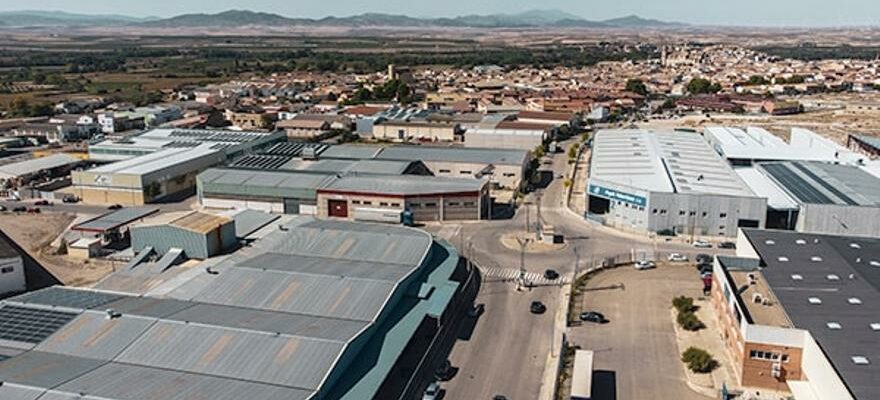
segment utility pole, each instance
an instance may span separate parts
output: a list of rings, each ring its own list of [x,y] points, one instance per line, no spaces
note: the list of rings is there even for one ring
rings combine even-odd
[[[525,231],[528,233],[530,230],[530,211],[529,204],[525,203],[524,203],[526,214],[526,220]]]
[[[537,219],[536,223],[537,225],[536,232],[540,233],[541,228],[542,229],[543,225],[543,221],[541,213],[541,201],[542,193],[539,189],[535,194],[536,198],[537,215]]]
[[[519,276],[517,279],[516,289],[519,291],[526,286],[526,273],[524,257],[526,247],[530,241],[528,238],[522,238],[518,237],[516,240],[520,246],[520,267]]]

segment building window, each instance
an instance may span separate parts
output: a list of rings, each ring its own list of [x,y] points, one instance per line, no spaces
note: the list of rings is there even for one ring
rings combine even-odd
[[[379,202],[380,206],[387,206],[390,204],[387,202],[380,202],[380,204]]]
[[[694,216],[696,215],[696,211],[693,211],[693,210],[689,212],[689,216]]]
[[[410,206],[412,208],[416,208],[420,207],[420,203],[410,203],[409,207]]]
[[[658,213],[658,209],[653,209],[652,212],[653,214],[657,214]]]
[[[703,213],[702,211],[702,216],[703,218],[707,218],[708,214],[708,213],[704,211]]]
[[[10,266],[6,266],[8,267],[2,267],[4,268],[0,269],[0,273],[4,274],[11,273],[14,271],[14,267]]]
[[[370,201],[363,201],[363,203],[361,204],[368,205],[372,205],[372,202]]]
[[[355,204],[361,204],[361,201],[359,200],[352,200],[352,203]]]
[[[513,173],[504,173],[503,176],[506,177],[513,177],[516,175]]]
[[[400,203],[391,203],[391,206],[394,207],[399,207],[400,205]]]
[[[719,229],[720,231],[724,231],[726,227],[727,226],[721,225],[723,226],[719,226]]]
[[[469,175],[473,173],[470,171],[465,170],[458,172],[462,175]]]
[[[465,201],[464,206],[468,207],[472,207],[476,206],[476,203],[474,202],[466,202]]]
[[[720,213],[719,216],[721,218],[725,218],[727,217],[727,213]]]
[[[436,207],[437,205],[437,203],[431,202],[427,202],[429,203],[425,203],[425,207]]]
[[[438,173],[450,173],[452,172],[448,169],[439,169]]]
[[[458,202],[448,202],[447,205],[452,207],[456,207],[459,206],[460,203]]]
[[[683,216],[686,215],[686,211],[682,210],[679,211],[679,216]]]

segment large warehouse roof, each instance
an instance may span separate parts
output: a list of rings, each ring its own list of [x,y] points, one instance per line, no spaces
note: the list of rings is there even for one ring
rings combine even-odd
[[[729,165],[712,150],[699,134],[690,132],[631,130],[604,130],[597,133],[593,143],[593,151],[590,170],[590,179],[596,179],[649,191],[692,194],[696,193],[754,197],[754,195]]]
[[[745,235],[766,265],[761,271],[764,278],[771,287],[775,296],[796,328],[808,330],[834,365],[836,370],[856,399],[874,399],[880,391],[880,337],[878,332],[880,321],[876,307],[880,300],[880,239],[807,234],[783,231],[745,230]],[[857,356],[867,357],[869,364],[856,364],[852,358]],[[842,329],[828,329],[831,322],[837,322]],[[820,305],[808,300],[813,297],[820,298]],[[798,280],[793,279],[792,275],[800,275]]]
[[[402,227],[379,226],[338,221],[322,221],[301,217],[284,217],[284,230],[273,223],[257,231],[253,244],[212,264],[213,273],[197,268],[162,281],[168,295],[162,298],[59,287],[53,287],[0,302],[0,327],[22,318],[44,321],[31,337],[22,326],[4,336],[3,346],[31,351],[0,362],[0,397],[54,391],[63,397],[87,396],[124,400],[188,399],[205,396],[221,400],[242,398],[304,400],[328,389],[322,386],[341,359],[353,360],[351,342],[362,336],[387,308],[392,297],[415,272],[428,262],[433,240],[427,233]]]
[[[498,165],[523,165],[528,157],[528,152],[523,150],[494,149],[478,148],[440,147],[425,146],[401,145],[384,148],[375,158],[379,159],[396,160],[414,160],[428,161],[470,163]]]
[[[807,162],[791,161],[786,162],[760,163],[759,169],[790,196],[803,204],[832,204],[858,206],[880,206],[880,178],[870,174],[858,167],[818,162]]]
[[[336,178],[334,174],[327,174],[283,171],[235,170],[237,169],[211,168],[198,175],[199,189],[206,194],[216,193],[276,197],[299,198],[315,198],[317,189],[323,187]]]
[[[708,127],[705,131],[706,137],[717,152],[727,159],[736,159],[766,161],[801,160],[835,162],[856,162],[864,157],[854,153],[828,139],[806,129],[792,128],[789,143],[765,129],[756,127],[739,128],[733,127]]]
[[[201,158],[213,155],[219,155],[220,151],[215,149],[210,145],[200,145],[194,148],[186,147],[167,148],[152,153],[129,159],[111,163],[88,170],[89,172],[101,174],[120,174],[145,175],[168,168],[175,165],[181,164]]]
[[[6,179],[15,178],[32,174],[42,171],[77,164],[82,160],[66,154],[55,154],[49,156],[8,164],[0,166],[0,178]]]
[[[71,229],[81,231],[103,232],[117,228],[143,218],[159,211],[159,209],[154,207],[128,207],[110,212],[79,224]]]

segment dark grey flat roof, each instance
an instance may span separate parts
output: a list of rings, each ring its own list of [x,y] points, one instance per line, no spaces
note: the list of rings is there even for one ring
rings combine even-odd
[[[783,306],[786,313],[797,328],[808,330],[828,357],[847,386],[857,399],[874,399],[880,390],[880,331],[875,331],[871,326],[880,322],[880,239],[807,234],[787,231],[745,230],[745,234],[766,265],[762,274]],[[869,365],[856,365],[852,359],[855,355],[869,358]],[[828,329],[827,322],[837,322],[843,327],[838,330]],[[818,297],[822,304],[810,304],[809,297]],[[800,275],[801,279],[792,279],[793,274]],[[861,304],[851,304],[856,298]]]
[[[71,229],[75,230],[97,232],[103,232],[108,230],[117,228],[121,226],[135,221],[150,215],[159,211],[159,209],[154,207],[126,207],[100,216],[91,220],[82,223],[77,225]]]
[[[782,189],[802,204],[833,204],[855,206],[880,206],[880,179],[855,166],[842,165],[820,162],[798,161],[760,163],[759,168]]]

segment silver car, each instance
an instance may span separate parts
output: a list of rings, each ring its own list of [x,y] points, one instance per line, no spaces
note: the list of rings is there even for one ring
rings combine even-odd
[[[439,398],[440,388],[437,382],[431,382],[425,390],[423,395],[422,400],[435,400]]]

